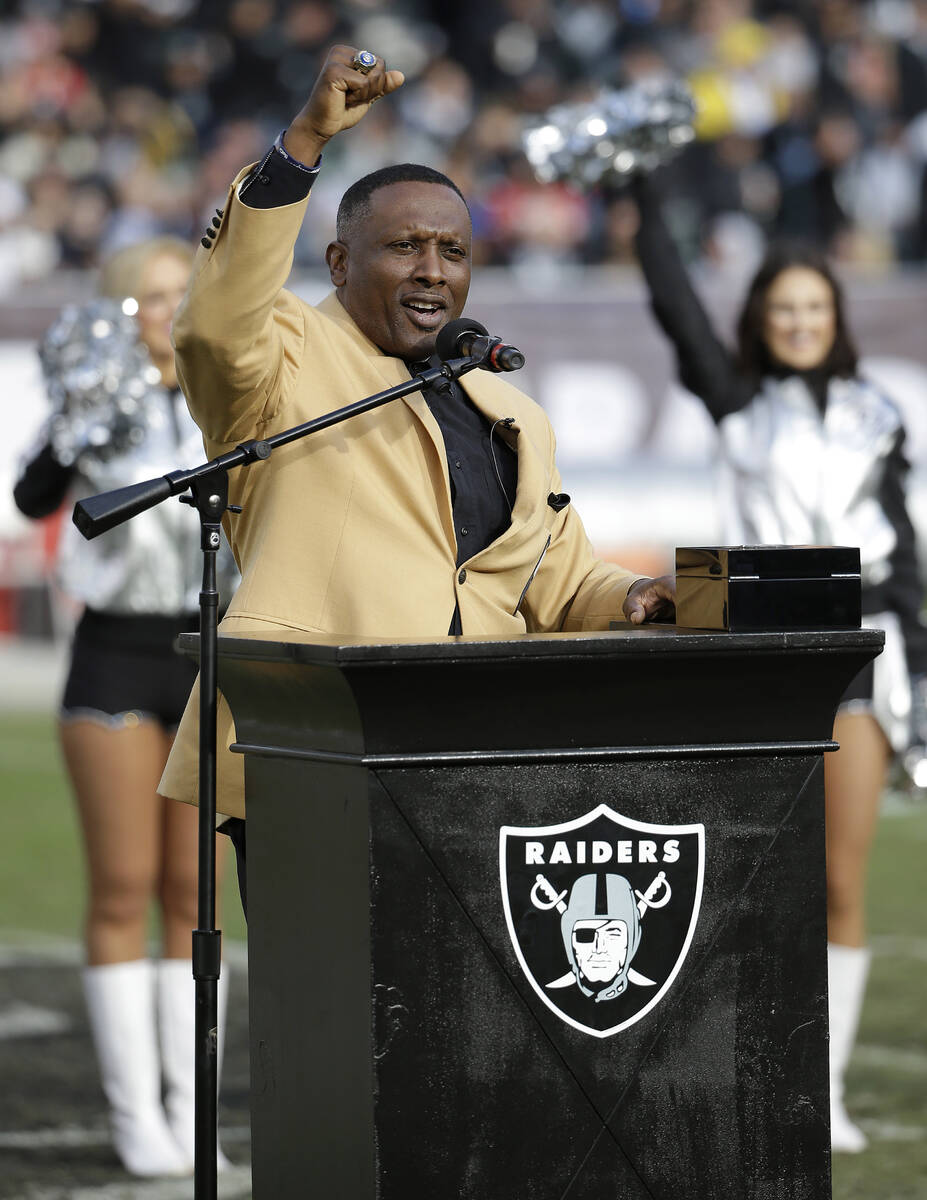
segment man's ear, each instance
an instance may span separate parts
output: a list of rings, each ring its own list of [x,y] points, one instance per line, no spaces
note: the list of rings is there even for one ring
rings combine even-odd
[[[335,287],[340,287],[345,284],[347,276],[347,268],[348,250],[346,244],[336,241],[329,244],[326,251],[326,260],[329,268],[331,281]]]

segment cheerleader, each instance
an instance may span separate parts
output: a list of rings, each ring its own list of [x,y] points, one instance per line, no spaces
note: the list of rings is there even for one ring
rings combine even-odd
[[[725,540],[731,544],[835,544],[861,547],[863,624],[886,630],[885,652],[852,681],[840,703],[833,734],[841,750],[824,756],[826,818],[831,1117],[832,1149],[859,1153],[867,1141],[844,1107],[844,1074],[855,1039],[870,959],[864,924],[865,879],[881,795],[892,753],[903,750],[909,737],[911,679],[927,670],[927,642],[919,618],[922,596],[912,525],[906,509],[905,432],[898,407],[859,371],[857,355],[846,320],[841,290],[824,257],[810,248],[773,246],[751,283],[737,325],[737,349],[731,353],[718,338],[692,286],[664,222],[654,178],[642,175],[634,184],[640,212],[637,251],[657,319],[675,347],[680,379],[704,404],[718,427],[724,470]]]
[[[60,711],[60,742],[79,814],[89,885],[85,930],[87,965],[82,975],[88,1012],[110,1116],[114,1146],[127,1171],[136,1176],[186,1175],[194,1168],[194,985],[191,968],[191,932],[197,923],[198,810],[157,796],[157,785],[196,673],[194,665],[173,650],[179,633],[198,630],[197,599],[201,575],[198,522],[188,507],[166,502],[87,543],[67,524],[59,556],[58,581],[64,593],[82,604]],[[64,311],[41,341],[40,356],[52,411],[14,489],[15,504],[28,517],[44,517],[65,501],[142,481],[203,460],[202,439],[177,384],[170,334],[172,316],[186,288],[193,252],[179,239],[158,238],[119,251],[103,266],[100,300]],[[147,922],[152,902],[160,912],[161,956],[152,962],[147,951]],[[227,991],[225,974],[220,981],[220,1014]]]

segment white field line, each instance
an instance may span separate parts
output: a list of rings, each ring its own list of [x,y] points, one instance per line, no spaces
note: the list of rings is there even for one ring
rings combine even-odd
[[[871,939],[871,947],[876,957],[911,959],[927,963],[927,938],[901,934],[874,935]]]
[[[880,808],[880,816],[884,818],[898,818],[911,817],[924,812],[925,804],[924,794],[912,795],[900,790],[889,788],[883,792]],[[911,831],[912,840],[923,840],[927,835],[927,830],[917,828]]]
[[[863,1119],[858,1122],[873,1141],[899,1142],[911,1142],[922,1141],[927,1133],[924,1126],[908,1125],[893,1122]]]
[[[913,1048],[902,1049],[891,1047],[862,1043],[855,1046],[852,1055],[852,1065],[886,1070],[903,1075],[927,1075],[927,1052]]]
[[[65,1014],[49,1009],[43,1008],[20,1002],[13,1002],[0,1010],[0,1041],[15,1039],[58,1035],[70,1029],[71,1023]]]
[[[41,1151],[49,1149],[55,1149],[109,1145],[111,1140],[108,1128],[103,1124],[93,1127],[67,1125],[56,1128],[41,1128],[32,1130],[0,1131],[0,1150]],[[250,1142],[250,1130],[248,1126],[220,1126],[219,1134],[221,1143],[237,1144]]]
[[[64,780],[64,768],[58,755],[47,755],[46,750],[46,743],[24,741],[18,744],[4,739],[0,744],[0,769],[11,773],[53,776]]]
[[[81,967],[85,964],[85,953],[82,943],[75,939],[62,938],[44,934],[0,928],[0,969],[34,966],[39,967],[51,965]],[[247,970],[247,948],[246,943],[224,937],[222,943],[223,961],[236,970]]]
[[[71,1125],[54,1128],[44,1128],[32,1130],[10,1131],[0,1131],[0,1150],[39,1150],[109,1145],[111,1140],[108,1130],[102,1126],[98,1128],[84,1128]]]
[[[145,1180],[128,1178],[124,1181],[93,1187],[31,1188],[21,1200],[191,1200],[195,1191],[192,1178]],[[250,1169],[245,1167],[234,1167],[219,1174],[217,1178],[217,1193],[220,1200],[250,1200],[252,1190]]]

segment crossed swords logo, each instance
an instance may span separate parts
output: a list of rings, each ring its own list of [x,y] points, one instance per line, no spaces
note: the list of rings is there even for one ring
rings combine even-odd
[[[560,916],[566,911],[567,905],[564,898],[568,895],[568,888],[558,893],[543,874],[538,873],[530,894],[531,903],[541,911],[550,911],[555,909]],[[643,894],[635,889],[638,911],[642,920],[648,910],[663,908],[670,900],[673,892],[664,872],[660,871]],[[628,981],[638,986],[654,987],[657,983],[629,966],[627,974]],[[572,985],[577,981],[571,970],[562,976],[546,985],[548,989],[564,988]]]

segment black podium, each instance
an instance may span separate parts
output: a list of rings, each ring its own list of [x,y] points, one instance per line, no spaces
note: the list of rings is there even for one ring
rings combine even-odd
[[[597,634],[373,644],[319,636],[310,642],[220,638],[220,684],[233,710],[246,767],[254,1196],[259,1200],[727,1200],[820,1200],[830,1196],[822,754],[831,748],[833,714],[845,684],[881,647],[881,632],[708,634],[649,627]]]

